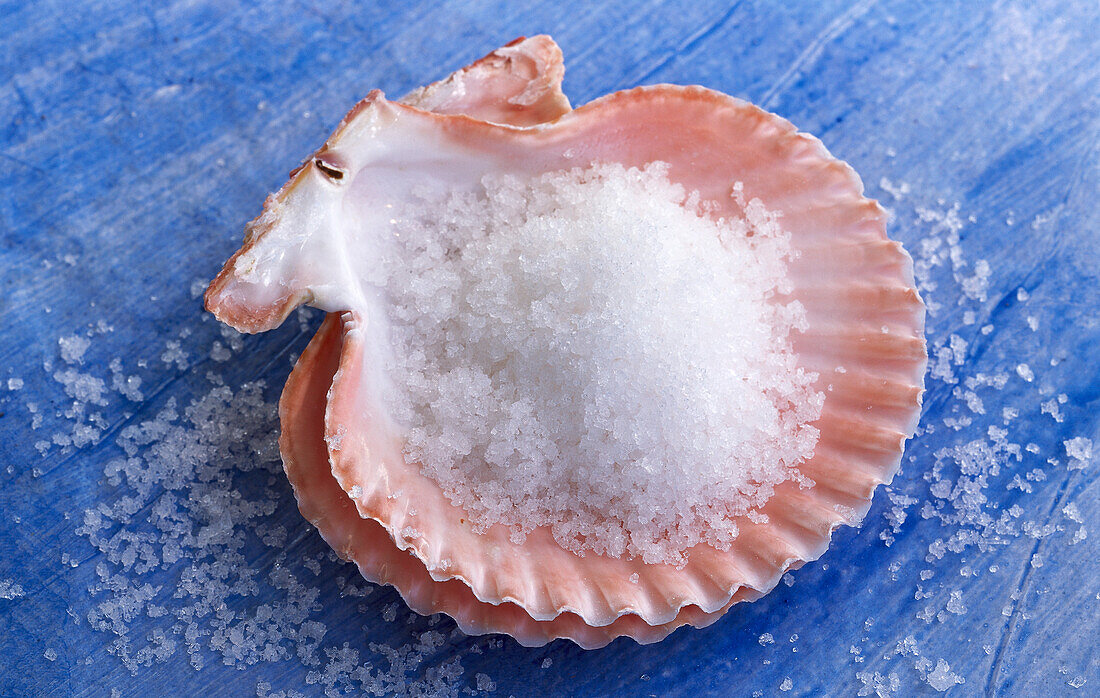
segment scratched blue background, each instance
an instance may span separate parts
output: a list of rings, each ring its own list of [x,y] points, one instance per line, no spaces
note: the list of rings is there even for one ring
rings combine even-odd
[[[1067,452],[1066,440],[1097,440],[1100,342],[1100,144],[1100,8],[1093,2],[647,2],[270,2],[260,6],[201,0],[140,5],[117,2],[0,2],[0,658],[0,695],[109,695],[320,693],[359,689],[324,651],[343,649],[400,679],[386,691],[436,678],[454,690],[509,695],[773,695],[934,694],[925,678],[941,658],[961,680],[953,695],[1097,695],[1100,586],[1097,465]],[[910,445],[902,475],[877,500],[862,529],[840,531],[831,551],[760,602],[736,608],[708,630],[680,630],[665,642],[644,648],[624,639],[593,653],[562,641],[534,651],[486,638],[451,637],[449,621],[412,618],[389,589],[346,593],[353,569],[324,557],[325,544],[298,515],[270,453],[236,453],[232,488],[274,506],[239,525],[242,562],[261,581],[253,592],[226,599],[240,619],[287,598],[272,576],[284,567],[315,596],[304,616],[325,626],[316,659],[301,659],[288,641],[273,660],[229,662],[207,636],[188,652],[171,615],[184,603],[172,597],[188,558],[140,573],[99,551],[79,529],[88,510],[133,493],[106,475],[126,427],[149,421],[173,403],[181,409],[212,391],[210,373],[233,389],[261,378],[270,404],[319,319],[315,314],[244,342],[227,362],[210,357],[214,341],[228,342],[191,292],[238,246],[243,225],[358,98],[377,86],[393,96],[445,74],[520,34],[551,33],[566,52],[566,91],[575,105],[620,88],[655,82],[698,83],[762,104],[817,136],[863,175],[869,192],[894,211],[891,233],[923,260],[931,346],[942,353],[926,399],[924,430]],[[140,400],[110,392],[75,410],[59,371],[111,380],[111,359],[142,380]],[[103,573],[158,588],[153,602],[112,630],[94,622],[120,592],[103,587]],[[432,627],[448,637],[402,669],[390,667],[377,644],[407,646]],[[58,339],[75,335],[92,340],[83,356],[66,363]],[[269,417],[249,424],[251,437],[273,444],[276,424]],[[148,506],[135,513],[119,530],[150,531]],[[957,516],[960,477],[970,484],[969,517]],[[76,425],[93,428],[87,443],[65,444]],[[175,486],[160,479],[143,495],[145,504]],[[283,526],[285,537],[260,541],[272,526]],[[458,657],[461,676],[440,670]],[[118,657],[122,637],[132,666]],[[1003,387],[982,384],[1000,373]]]

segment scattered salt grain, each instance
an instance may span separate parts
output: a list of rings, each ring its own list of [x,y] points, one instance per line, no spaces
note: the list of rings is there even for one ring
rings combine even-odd
[[[1064,422],[1064,416],[1061,411],[1058,399],[1052,398],[1049,400],[1045,401],[1040,404],[1040,410],[1042,414],[1048,414],[1058,423]]]
[[[787,692],[793,689],[793,682],[790,677],[786,677],[782,682],[779,687],[780,691]]]
[[[56,651],[52,648],[48,648],[44,651],[43,655],[47,660],[52,662],[57,659],[57,655]]]
[[[142,383],[142,379],[138,376],[134,375],[126,376],[123,371],[122,366],[121,359],[115,358],[110,362],[109,367],[112,378],[112,388],[117,392],[132,401],[139,402],[143,400],[143,395],[140,387]]]
[[[1076,504],[1071,502],[1063,507],[1061,511],[1068,519],[1077,523],[1083,523],[1084,519],[1079,509]]]
[[[765,646],[769,644],[774,644],[774,639],[771,633],[763,633],[758,637],[758,641],[761,646]]]
[[[475,676],[475,683],[476,690],[483,692],[492,692],[496,690],[496,684],[490,678],[490,677],[483,673],[477,673]]]
[[[334,432],[330,434],[326,434],[324,438],[328,447],[332,451],[340,451],[342,443],[347,434],[347,429],[345,425],[341,424],[336,427]]]
[[[898,200],[902,199],[911,191],[910,186],[906,181],[896,185],[885,177],[881,177],[879,184],[880,188],[889,193],[894,199]]]
[[[1090,438],[1082,437],[1075,437],[1062,443],[1070,460],[1069,470],[1083,469],[1091,464],[1092,457],[1093,443]]]
[[[84,355],[91,343],[88,338],[75,335],[65,337],[61,337],[58,341],[62,360],[68,364],[82,364]]]
[[[963,294],[969,299],[983,302],[987,300],[987,293],[991,276],[991,268],[988,262],[983,259],[979,259],[974,266],[974,274],[968,277],[957,276],[960,283]]]
[[[937,660],[936,666],[932,671],[928,673],[925,679],[930,686],[937,691],[942,692],[946,691],[955,685],[965,683],[965,678],[951,672],[950,665],[942,658]]]
[[[24,382],[22,378],[17,377],[13,377],[8,379],[7,383],[7,387],[9,391],[16,391],[21,390],[24,386]]]
[[[396,619],[398,607],[398,604],[393,603],[386,606],[383,611],[382,618],[387,622],[392,622]]]
[[[161,361],[170,365],[174,364],[180,370],[186,370],[189,366],[189,358],[187,354],[181,347],[181,342],[174,340],[167,341],[165,350],[161,355]]]
[[[865,672],[857,672],[856,676],[863,684],[856,695],[861,696],[869,696],[873,695],[877,698],[891,698],[901,687],[901,680],[893,671],[886,676],[876,672],[863,671]]]
[[[1016,366],[1016,373],[1023,379],[1028,382],[1032,382],[1034,379],[1034,374],[1028,363],[1021,363]]]
[[[108,391],[105,381],[94,375],[82,373],[75,369],[71,368],[53,373],[54,380],[62,384],[68,396],[81,403],[89,403],[100,406],[108,405],[107,395]]]
[[[232,353],[229,348],[228,348],[219,341],[215,341],[210,351],[210,358],[217,362],[223,362],[227,361],[232,357]]]
[[[947,611],[956,615],[965,615],[968,609],[962,600],[962,592],[958,590],[951,592],[949,600],[946,606]]]
[[[0,580],[0,599],[12,600],[18,598],[23,597],[25,594],[23,587],[11,580]]]

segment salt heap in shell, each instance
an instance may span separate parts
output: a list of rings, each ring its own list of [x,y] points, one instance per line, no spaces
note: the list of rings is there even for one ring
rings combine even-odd
[[[392,352],[386,353],[387,405],[408,436],[405,451],[482,530],[499,522],[512,528],[515,541],[537,526],[550,526],[559,545],[577,553],[640,556],[647,562],[683,563],[685,551],[701,542],[725,549],[738,533],[731,520],[767,502],[776,483],[798,476],[794,468],[813,453],[823,396],[811,388],[816,376],[800,369],[787,336],[806,322],[801,304],[780,302],[790,245],[776,218],[757,201],[744,203],[745,219],[714,220],[681,185],[669,183],[666,164],[653,163],[641,170],[609,163],[533,177],[487,176],[476,191],[421,188],[394,215],[388,237],[367,275],[385,300]]]

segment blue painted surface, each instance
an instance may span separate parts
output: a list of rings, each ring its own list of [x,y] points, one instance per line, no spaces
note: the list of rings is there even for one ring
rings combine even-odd
[[[854,695],[878,674],[897,696],[935,693],[923,678],[940,658],[964,681],[954,695],[1095,695],[1100,689],[1100,562],[1097,463],[1068,457],[1066,443],[1100,442],[1098,427],[1100,103],[1100,17],[1095,3],[780,3],[300,2],[248,6],[198,1],[150,9],[121,3],[0,2],[0,521],[0,695],[136,695],[360,691],[365,685],[336,672],[341,656],[401,681],[512,695]],[[930,377],[923,425],[892,488],[880,492],[863,528],[839,532],[830,551],[756,604],[736,608],[709,629],[680,631],[659,645],[640,647],[625,639],[594,653],[561,642],[532,651],[507,640],[453,636],[451,622],[411,616],[393,591],[355,582],[354,568],[325,556],[326,545],[298,515],[273,450],[277,423],[269,407],[320,317],[292,319],[279,331],[247,338],[226,362],[214,343],[230,344],[190,290],[238,247],[242,225],[357,99],[376,86],[393,95],[440,76],[520,34],[552,33],[567,54],[566,91],[576,105],[613,90],[654,82],[700,83],[761,104],[820,137],[864,176],[869,192],[894,211],[891,233],[907,245],[924,271],[931,347],[944,356]],[[215,559],[174,558],[153,522],[165,511],[177,511],[177,535],[228,536],[214,547],[238,593],[193,625],[208,635],[185,636],[191,597],[176,598],[179,581]],[[234,633],[263,634],[268,610],[306,631],[302,642],[274,638],[266,656],[231,654]],[[202,443],[186,407],[220,398],[219,384],[236,396],[225,423],[234,430]],[[181,464],[174,480],[161,473],[148,487],[114,471],[129,444],[133,479],[170,461]],[[132,431],[168,410],[178,410],[177,431],[141,439]],[[424,640],[419,663],[395,670],[380,645],[407,649]],[[115,373],[141,377],[141,399],[131,400],[110,387]],[[107,506],[117,523],[93,536],[86,511]],[[85,354],[66,363],[58,338],[90,338]],[[155,555],[159,567],[101,551],[112,546]],[[66,372],[105,381],[102,398],[93,382],[65,391]],[[252,409],[245,383],[266,383]],[[132,618],[123,609],[126,595],[143,598]],[[231,492],[255,509],[225,507]],[[1002,373],[1004,388],[981,384]]]

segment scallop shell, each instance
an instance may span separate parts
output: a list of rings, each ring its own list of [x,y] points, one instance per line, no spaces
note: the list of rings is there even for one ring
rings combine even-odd
[[[924,308],[915,289],[910,257],[885,235],[885,211],[862,195],[862,183],[850,167],[832,157],[817,138],[798,132],[790,123],[740,100],[703,88],[662,85],[614,93],[542,125],[518,129],[458,115],[434,114],[387,100],[378,91],[356,106],[325,145],[265,207],[237,253],[207,291],[207,307],[240,330],[255,331],[275,326],[297,305],[309,301],[329,311],[343,310],[344,340],[326,408],[325,427],[332,473],[362,517],[380,522],[397,547],[414,555],[436,583],[459,579],[484,605],[514,604],[537,622],[575,614],[589,627],[604,627],[634,615],[650,627],[674,623],[686,608],[715,615],[737,600],[757,597],[773,588],[785,571],[822,555],[836,526],[860,522],[877,484],[891,481],[918,417],[926,356],[923,338]],[[799,258],[790,265],[791,297],[805,305],[809,330],[792,338],[802,366],[820,373],[818,388],[826,395],[815,456],[799,469],[816,484],[806,490],[792,481],[779,486],[758,521],[738,520],[740,534],[729,551],[697,546],[683,568],[591,555],[579,557],[560,548],[543,528],[516,545],[501,526],[479,536],[435,484],[402,458],[401,439],[378,400],[371,356],[379,337],[351,290],[356,285],[337,262],[369,249],[337,218],[348,191],[363,199],[351,203],[362,218],[372,215],[372,185],[395,175],[393,165],[459,181],[492,172],[539,173],[602,161],[639,167],[656,160],[670,163],[669,177],[714,204],[719,216],[742,213],[729,185],[741,181],[745,196],[779,212]]]

